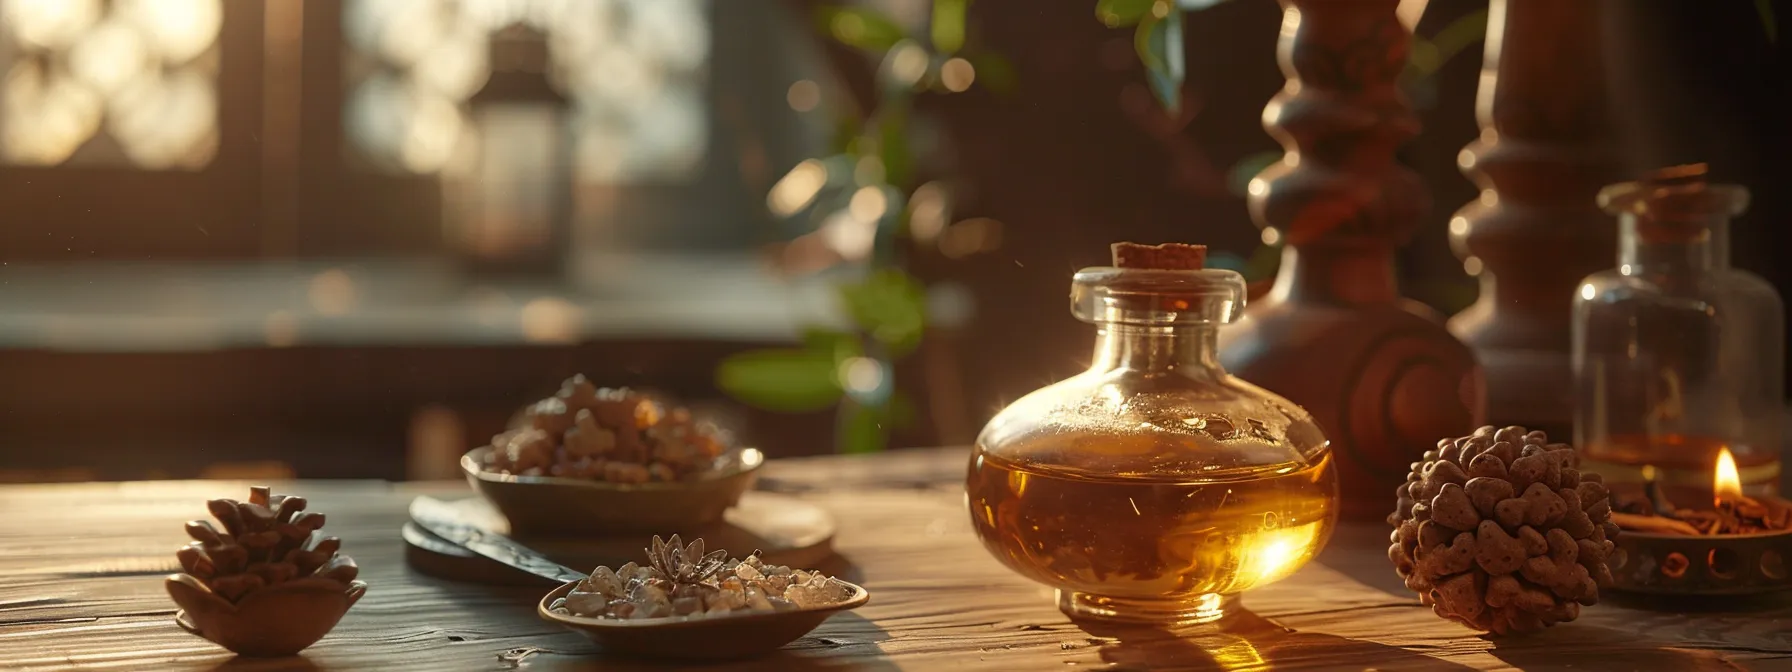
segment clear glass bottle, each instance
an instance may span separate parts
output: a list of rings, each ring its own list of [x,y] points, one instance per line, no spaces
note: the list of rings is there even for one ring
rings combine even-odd
[[[1166,270],[1099,267],[1076,273],[1072,293],[1073,314],[1099,327],[1093,362],[1087,371],[1029,394],[998,413],[979,435],[969,467],[966,496],[976,532],[993,555],[1019,573],[1057,589],[1060,609],[1074,617],[1160,624],[1210,622],[1224,617],[1240,592],[1281,579],[1308,562],[1326,542],[1337,518],[1337,481],[1327,440],[1306,410],[1278,396],[1227,374],[1217,360],[1217,330],[1240,317],[1247,291],[1242,276],[1225,270]]]
[[[1741,186],[1705,183],[1702,165],[1667,169],[1651,179],[1609,186],[1599,194],[1600,205],[1620,218],[1618,268],[1591,275],[1580,285],[1573,307],[1573,361],[1576,390],[1575,437],[1590,469],[1615,482],[1641,482],[1647,466],[1664,485],[1710,491],[1718,449],[1727,448],[1736,460],[1745,491],[1755,494],[1777,493],[1780,469],[1785,333],[1783,303],[1773,287],[1757,276],[1729,267],[1729,220],[1747,209],[1748,191]]]

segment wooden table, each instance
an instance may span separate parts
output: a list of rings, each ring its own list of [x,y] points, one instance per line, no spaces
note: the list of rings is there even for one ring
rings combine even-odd
[[[767,467],[766,487],[809,497],[832,511],[841,523],[836,546],[874,596],[868,606],[833,620],[769,658],[710,669],[1020,670],[1137,669],[1786,669],[1792,659],[1792,603],[1782,600],[1693,613],[1602,603],[1579,620],[1527,638],[1491,640],[1437,618],[1401,588],[1385,558],[1386,528],[1369,524],[1342,525],[1322,557],[1286,581],[1248,594],[1244,603],[1255,612],[1227,631],[1166,632],[1154,631],[1088,632],[1070,624],[1054,607],[1050,591],[1011,574],[983,551],[970,532],[962,501],[963,449],[777,461]],[[585,638],[536,619],[533,608],[540,591],[461,584],[419,575],[405,565],[398,533],[412,495],[465,492],[457,483],[404,484],[312,481],[276,489],[306,494],[361,565],[370,591],[330,635],[298,659],[242,660],[177,628],[160,577],[176,569],[172,551],[184,542],[180,522],[202,515],[202,499],[244,494],[244,483],[164,482],[0,487],[0,668],[327,670],[352,669],[456,670],[515,669],[498,654],[526,646],[540,649],[521,669],[652,669],[654,664],[604,659]]]

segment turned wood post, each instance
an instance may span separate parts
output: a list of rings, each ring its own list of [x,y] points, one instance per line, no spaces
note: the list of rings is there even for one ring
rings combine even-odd
[[[1573,291],[1584,276],[1614,264],[1615,224],[1596,206],[1595,195],[1603,185],[1616,181],[1618,160],[1609,138],[1602,73],[1600,3],[1581,0],[1492,0],[1477,108],[1481,136],[1462,151],[1459,167],[1482,189],[1480,198],[1459,210],[1449,225],[1458,256],[1480,261],[1480,296],[1476,303],[1450,319],[1449,329],[1473,348],[1487,372],[1489,422],[1540,428],[1562,441],[1571,435],[1570,324]]]
[[[1409,238],[1430,203],[1419,177],[1395,161],[1395,148],[1416,134],[1420,125],[1395,81],[1405,64],[1411,36],[1395,17],[1396,0],[1281,0],[1285,15],[1277,54],[1289,83],[1264,110],[1265,127],[1286,149],[1285,159],[1261,173],[1249,186],[1249,204],[1258,225],[1278,228],[1287,244],[1281,269],[1269,294],[1249,305],[1243,321],[1222,331],[1221,360],[1232,373],[1280,394],[1308,409],[1325,430],[1338,460],[1346,515],[1359,518],[1381,517],[1391,510],[1394,487],[1404,480],[1409,464],[1444,437],[1467,434],[1480,419],[1482,379],[1471,352],[1445,330],[1440,315],[1398,293],[1392,252]]]

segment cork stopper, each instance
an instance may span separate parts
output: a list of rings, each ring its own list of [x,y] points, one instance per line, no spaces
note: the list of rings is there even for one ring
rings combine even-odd
[[[1650,186],[1669,186],[1699,184],[1703,184],[1709,171],[1707,163],[1695,163],[1668,167],[1649,172],[1639,181]]]
[[[1737,216],[1746,210],[1749,200],[1748,190],[1739,185],[1708,183],[1708,166],[1702,162],[1657,169],[1634,181],[1607,186],[1598,193],[1597,202],[1606,212],[1634,217],[1637,237],[1646,242],[1667,243],[1682,242],[1704,236],[1714,219]]]
[[[1130,269],[1179,270],[1203,270],[1207,251],[1206,246],[1175,243],[1150,245],[1128,242],[1119,242],[1111,245],[1112,263],[1114,267]]]

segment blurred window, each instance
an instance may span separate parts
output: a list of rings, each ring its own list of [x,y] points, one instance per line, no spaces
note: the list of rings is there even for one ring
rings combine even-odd
[[[344,38],[350,53],[345,62],[345,134],[356,155],[382,170],[429,174],[442,170],[460,149],[477,145],[476,127],[467,121],[467,102],[488,79],[488,41],[494,32],[520,23],[547,34],[554,82],[573,100],[574,170],[579,181],[610,183],[691,179],[703,161],[709,124],[705,80],[711,44],[707,1],[692,0],[349,0],[343,14]]]
[[[206,167],[215,156],[219,140],[218,100],[219,38],[223,20],[223,0],[0,0],[0,155],[0,162],[17,165],[120,165],[159,170],[189,170]]]
[[[576,277],[617,266],[609,258],[649,253],[742,255],[800,232],[784,231],[764,213],[764,195],[773,181],[803,159],[829,152],[839,108],[822,91],[833,88],[829,65],[805,16],[772,0],[0,0],[0,207],[9,225],[0,227],[0,255],[13,264],[82,261],[416,257],[446,253],[447,209],[441,180],[482,146],[475,99],[491,78],[492,37],[521,26],[545,36],[550,83],[564,102],[566,165],[551,177],[570,189],[569,224]],[[495,125],[517,139],[551,137],[508,116]],[[786,101],[793,82],[818,83],[800,107]],[[508,156],[538,153],[506,140]]]

